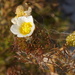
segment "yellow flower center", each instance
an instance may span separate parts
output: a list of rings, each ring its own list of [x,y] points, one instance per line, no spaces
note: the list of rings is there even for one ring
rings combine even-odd
[[[31,32],[31,28],[32,26],[31,22],[23,22],[21,25],[20,29],[19,29],[21,34],[25,35],[30,33]]]

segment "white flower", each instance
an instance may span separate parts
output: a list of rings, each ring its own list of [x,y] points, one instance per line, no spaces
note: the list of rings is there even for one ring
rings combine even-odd
[[[16,16],[17,17],[26,16],[26,17],[31,15],[32,8],[30,7],[29,6],[27,11],[26,9],[25,12],[23,6],[22,7],[21,5],[17,7],[16,10],[16,14],[15,12]]]
[[[17,37],[24,37],[31,36],[35,28],[34,22],[33,21],[33,17],[31,16],[27,16],[29,17],[21,16],[23,17],[13,18],[11,21],[13,24],[10,29],[13,34],[17,35]]]
[[[43,60],[45,63],[48,62],[48,58],[44,57]]]

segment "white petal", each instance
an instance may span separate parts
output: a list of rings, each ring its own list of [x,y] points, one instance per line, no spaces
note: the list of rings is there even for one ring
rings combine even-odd
[[[10,29],[10,31],[14,34],[18,34],[19,32],[19,27],[16,25],[12,25]]]
[[[28,22],[33,22],[33,17],[32,16],[28,16],[27,19]]]
[[[17,37],[25,37],[30,36],[30,34],[24,35],[23,36],[20,32],[18,35],[17,33]]]
[[[11,21],[13,24],[17,24],[17,18],[12,18]]]
[[[20,34],[18,34],[17,37],[24,37],[24,35]]]
[[[24,35],[24,37],[30,36],[30,34],[26,34],[28,35]]]
[[[33,17],[31,16],[26,17],[22,16],[23,17],[19,17],[17,20],[17,25],[19,26],[24,22],[32,22],[33,24]]]
[[[23,16],[21,17],[19,17],[17,21],[17,25],[20,26],[23,22],[27,21],[27,18]]]

